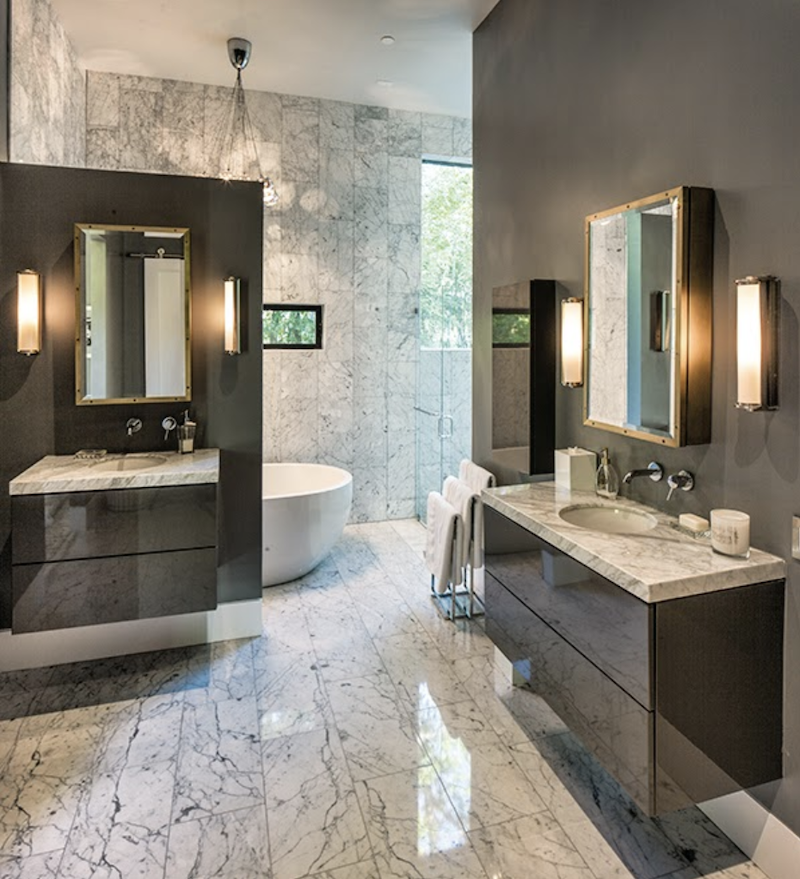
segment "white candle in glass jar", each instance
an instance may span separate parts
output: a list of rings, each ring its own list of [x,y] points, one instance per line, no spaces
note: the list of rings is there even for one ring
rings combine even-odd
[[[750,519],[749,515],[741,511],[725,509],[719,509],[710,511],[711,531],[711,541],[713,550],[720,553],[733,556],[748,556],[750,547]]]

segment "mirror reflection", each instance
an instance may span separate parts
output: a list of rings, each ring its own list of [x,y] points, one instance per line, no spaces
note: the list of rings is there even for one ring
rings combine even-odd
[[[588,423],[656,437],[674,438],[676,430],[675,377],[677,366],[677,313],[676,278],[678,261],[681,194],[678,189],[587,218],[587,263],[588,337],[586,397],[586,415]]]
[[[552,473],[555,442],[556,296],[555,281],[537,279],[494,288],[492,292],[492,458],[495,464],[520,476]]]
[[[171,228],[77,224],[75,228],[76,302],[76,401],[79,405],[133,402],[158,402],[190,399],[190,270],[189,229]]]

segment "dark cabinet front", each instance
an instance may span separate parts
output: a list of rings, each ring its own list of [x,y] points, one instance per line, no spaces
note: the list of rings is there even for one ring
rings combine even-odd
[[[766,583],[652,604],[640,600],[534,536],[491,508],[486,509],[486,630],[494,642],[512,661],[524,660],[532,689],[544,698],[648,814],[662,813],[777,778],[781,776],[783,582]]]
[[[12,586],[13,592],[12,633],[41,631],[210,610],[216,608],[217,533],[216,484],[198,485],[12,497]]]

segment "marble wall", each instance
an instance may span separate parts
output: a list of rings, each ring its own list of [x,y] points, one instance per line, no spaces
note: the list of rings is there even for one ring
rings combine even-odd
[[[11,4],[9,129],[10,129],[9,157],[13,162],[80,167],[84,165],[86,151],[85,114],[86,104],[85,75],[78,63],[74,48],[48,0],[12,0]]]
[[[281,195],[280,205],[264,213],[264,302],[322,303],[326,337],[321,351],[266,351],[264,357],[264,461],[300,461],[332,463],[354,472],[354,519],[361,522],[414,515],[416,452],[417,297],[420,280],[420,173],[422,156],[470,157],[471,131],[467,120],[248,90],[247,101],[257,135],[263,170],[273,178]],[[199,175],[217,174],[228,89],[190,83],[89,72],[87,79],[87,163],[90,167]],[[462,373],[467,396],[470,386],[468,361]]]

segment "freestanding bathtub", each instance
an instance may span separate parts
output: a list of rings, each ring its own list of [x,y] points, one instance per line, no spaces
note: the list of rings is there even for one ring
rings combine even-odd
[[[309,572],[325,558],[339,538],[349,517],[352,499],[352,475],[341,468],[316,464],[275,463],[262,465],[263,526],[262,536],[263,550],[262,581],[264,586],[271,586],[297,579]]]

